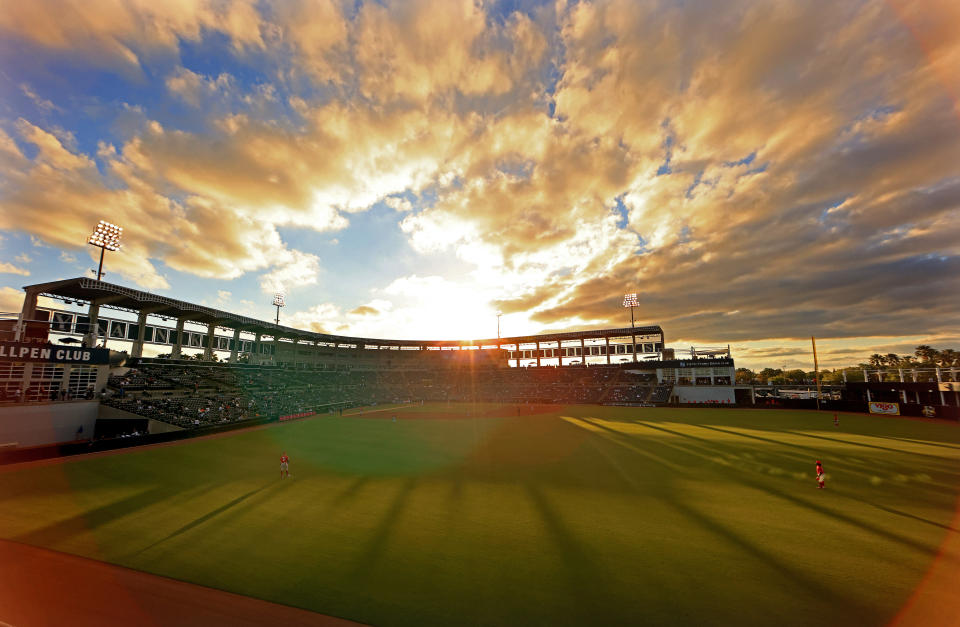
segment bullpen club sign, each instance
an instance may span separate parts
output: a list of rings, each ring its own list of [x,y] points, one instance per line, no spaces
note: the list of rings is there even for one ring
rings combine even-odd
[[[84,348],[60,346],[48,344],[39,344],[4,342],[0,342],[0,361],[54,363],[96,365],[104,365],[109,363],[109,349],[99,348]]]

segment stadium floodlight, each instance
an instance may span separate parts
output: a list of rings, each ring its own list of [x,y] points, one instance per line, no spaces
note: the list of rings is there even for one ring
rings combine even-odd
[[[497,317],[497,336],[499,340],[501,336],[500,325],[500,319],[503,314],[503,313],[498,311],[496,315]]]
[[[623,307],[630,309],[631,315],[631,329],[635,328],[634,312],[634,308],[638,306],[637,293],[624,294]],[[637,362],[636,339],[635,333],[632,337],[632,353],[634,362]]]
[[[274,297],[273,305],[277,307],[276,324],[279,324],[279,316],[280,308],[285,306],[285,297],[283,293],[277,292]]]
[[[634,320],[633,309],[638,306],[638,301],[636,293],[624,294],[623,307],[630,308],[631,314],[631,328],[635,327],[634,326]]]
[[[88,244],[101,248],[101,252],[97,274],[97,281],[101,280],[105,250],[115,251],[119,250],[123,228],[115,224],[102,220],[100,220],[88,240]]]

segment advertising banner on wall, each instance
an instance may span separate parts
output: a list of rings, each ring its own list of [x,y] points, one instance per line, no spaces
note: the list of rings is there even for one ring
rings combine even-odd
[[[900,415],[899,404],[894,402],[869,402],[869,411],[871,414]]]
[[[314,411],[307,411],[293,414],[285,415],[279,417],[279,421],[286,421],[315,415],[317,413]]]
[[[95,365],[109,364],[110,350],[102,348],[71,347],[49,344],[9,342],[0,342],[0,361],[15,362],[34,362]]]

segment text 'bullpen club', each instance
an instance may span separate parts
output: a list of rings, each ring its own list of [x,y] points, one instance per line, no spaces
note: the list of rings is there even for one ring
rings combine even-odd
[[[109,350],[100,348],[70,348],[45,345],[5,342],[0,342],[0,359],[9,361],[32,362],[74,363],[91,364],[109,364]]]

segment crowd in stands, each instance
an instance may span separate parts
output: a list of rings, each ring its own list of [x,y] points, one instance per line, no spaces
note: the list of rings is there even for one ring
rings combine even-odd
[[[181,365],[152,361],[110,377],[103,403],[138,416],[150,418],[188,429],[256,419],[269,419],[310,411],[326,411],[345,407],[404,401],[485,401],[515,403],[644,403],[669,401],[669,385],[665,395],[654,374],[632,372],[618,366],[569,368],[544,367],[538,368],[456,367],[383,370],[302,370],[271,366],[236,366],[224,364]]]

